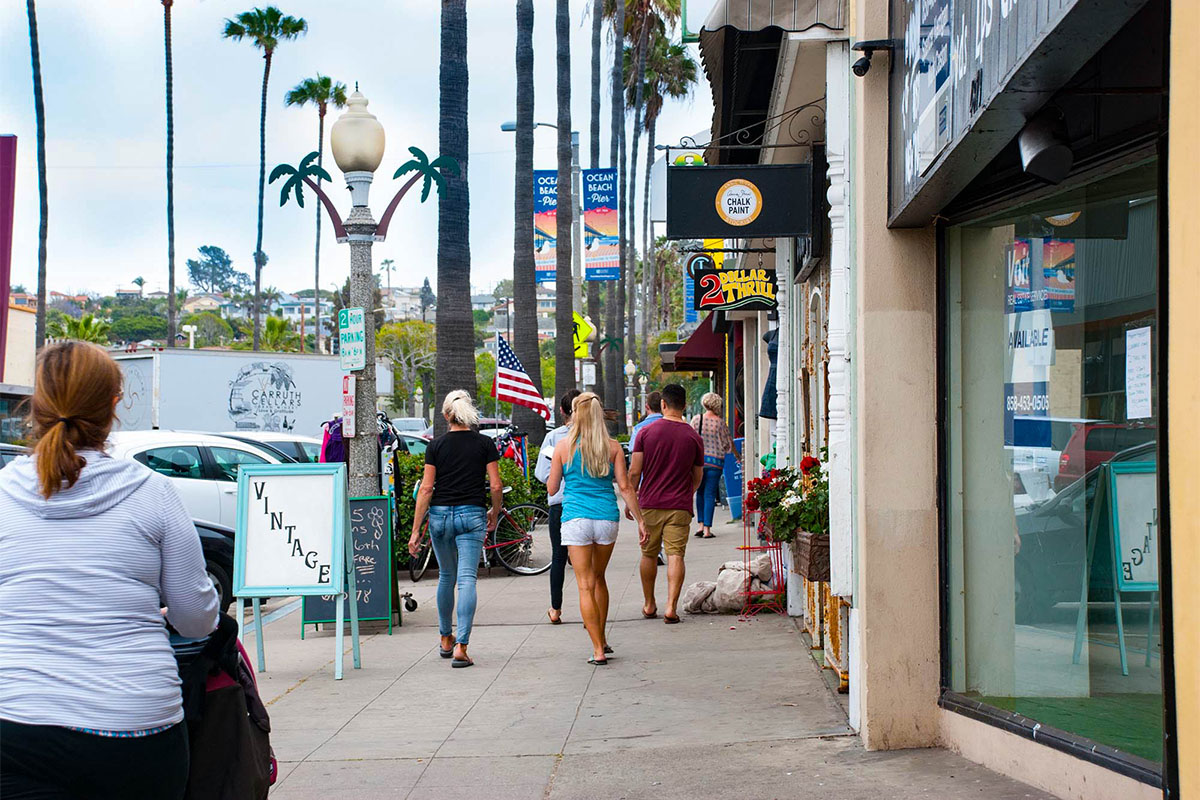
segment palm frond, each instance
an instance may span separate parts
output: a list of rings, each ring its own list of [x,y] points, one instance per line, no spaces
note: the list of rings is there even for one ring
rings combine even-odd
[[[454,176],[460,175],[461,169],[458,161],[453,157],[446,155],[441,155],[434,160],[429,166],[432,168],[441,170],[445,173]]]
[[[303,158],[300,163],[297,171],[301,173],[306,173],[310,167],[317,159],[319,155],[318,151],[312,151]]]
[[[274,183],[280,176],[294,174],[298,171],[289,164],[279,164],[272,170],[267,183]]]

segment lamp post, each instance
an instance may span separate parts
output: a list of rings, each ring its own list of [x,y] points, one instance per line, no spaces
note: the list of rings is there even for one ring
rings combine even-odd
[[[627,389],[627,412],[626,414],[627,426],[633,426],[634,406],[634,395],[635,389],[634,382],[634,378],[637,373],[638,367],[630,358],[624,365],[624,373],[626,377]]]
[[[583,316],[585,315],[582,299],[582,273],[581,269],[582,249],[582,191],[579,152],[579,132],[571,131],[572,160],[571,169],[574,204],[571,235],[572,239],[572,275],[573,279],[572,300],[573,310]],[[507,132],[516,132],[517,124],[514,120],[501,123],[501,130]],[[544,122],[534,122],[534,128],[547,127],[557,130],[557,125]]]
[[[183,332],[188,334],[189,340],[189,344],[188,349],[194,349],[195,334],[199,328],[195,325],[184,325],[179,329]]]
[[[424,395],[422,386],[418,386],[415,390],[414,395],[415,407],[416,415],[423,420],[425,419],[424,408]]]
[[[646,389],[648,381],[647,375],[644,372],[638,375],[637,379],[640,390],[640,399],[639,412],[646,408]]]

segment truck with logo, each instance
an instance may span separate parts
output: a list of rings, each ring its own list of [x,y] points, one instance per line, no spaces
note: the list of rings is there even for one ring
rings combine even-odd
[[[171,349],[149,349],[113,354],[124,375],[123,395],[118,405],[118,430],[269,431],[318,436],[321,423],[342,412],[342,372],[338,356],[175,348]],[[394,391],[390,366],[379,361],[376,368],[376,393],[383,400]]]

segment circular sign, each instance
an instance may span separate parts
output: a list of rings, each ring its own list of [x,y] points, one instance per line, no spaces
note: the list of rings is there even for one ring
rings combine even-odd
[[[711,255],[707,253],[702,252],[692,254],[686,263],[686,270],[688,277],[694,277],[695,270],[715,268],[715,264]]]
[[[754,221],[762,210],[762,196],[757,187],[746,179],[733,179],[722,185],[717,192],[715,202],[717,213],[723,221],[732,226],[744,226]]]

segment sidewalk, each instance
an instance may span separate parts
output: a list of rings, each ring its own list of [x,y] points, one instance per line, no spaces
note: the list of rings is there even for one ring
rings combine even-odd
[[[689,616],[677,627],[642,618],[635,529],[625,523],[609,570],[611,642],[616,652],[605,668],[586,664],[591,648],[579,623],[576,588],[568,570],[563,626],[547,624],[548,577],[481,576],[471,651],[476,667],[454,671],[436,652],[435,578],[410,587],[420,606],[391,637],[376,623],[364,624],[361,671],[347,665],[343,682],[332,680],[333,633],[310,631],[299,641],[299,611],[277,617],[266,627],[267,672],[258,679],[273,722],[272,742],[280,762],[280,779],[271,796],[284,800],[340,798],[655,798],[966,798],[1044,798],[1049,796],[939,750],[866,753],[848,728],[842,706],[828,690],[790,619],[771,615],[740,622],[735,616]],[[741,526],[724,525],[714,541],[691,539],[688,556],[689,580],[713,579],[720,562],[740,557]],[[660,610],[666,570],[660,570]]]

